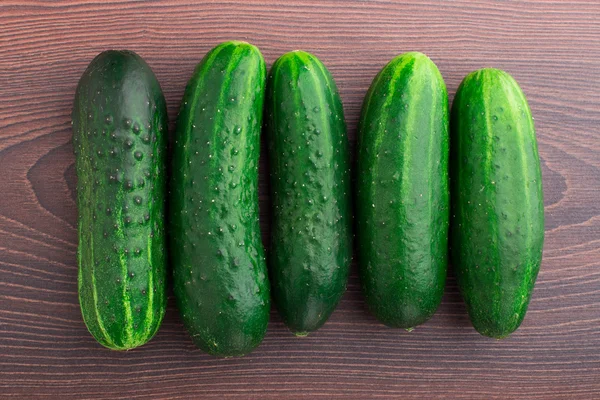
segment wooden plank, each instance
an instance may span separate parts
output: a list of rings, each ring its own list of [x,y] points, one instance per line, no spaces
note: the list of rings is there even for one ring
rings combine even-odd
[[[0,4],[0,393],[6,398],[117,399],[152,398],[180,399],[201,398],[279,399],[284,398],[566,398],[600,398],[600,104],[600,3],[594,0],[570,2],[544,1],[323,1],[315,0],[242,2],[165,0],[149,1],[3,0]],[[518,80],[529,99],[536,123],[543,166],[547,229],[544,260],[530,309],[522,326],[511,338],[499,342],[479,336],[471,326],[451,275],[443,303],[435,317],[411,333],[385,328],[366,312],[354,267],[346,296],[328,323],[317,333],[298,339],[288,332],[274,310],[266,339],[254,353],[241,359],[215,359],[194,348],[182,326],[171,298],[163,328],[149,344],[127,353],[112,352],[97,345],[84,326],[77,301],[76,270],[76,215],[70,114],[75,87],[84,68],[98,52],[112,47],[136,50],[152,66],[164,89],[173,122],[185,85],[196,63],[214,44],[231,39],[247,40],[259,46],[269,64],[286,51],[300,48],[314,53],[329,67],[341,90],[353,149],[361,100],[376,72],[396,54],[414,49],[428,54],[439,66],[452,96],[465,74],[484,65],[506,69]],[[264,164],[261,170],[261,222],[265,235],[269,229]]]

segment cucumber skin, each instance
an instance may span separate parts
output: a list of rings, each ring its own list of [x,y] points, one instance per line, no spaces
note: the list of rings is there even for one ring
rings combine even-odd
[[[270,72],[265,110],[269,157],[272,223],[269,265],[274,302],[284,322],[293,333],[301,337],[321,327],[329,317],[345,293],[351,258],[352,244],[349,155],[342,104],[334,80],[323,64],[313,55],[299,50],[282,55],[274,64]]]
[[[148,65],[134,52],[112,50],[101,53],[91,62],[81,78],[77,87],[72,117],[74,151],[76,156],[78,220],[78,290],[82,314],[89,331],[100,344],[111,349],[124,350],[140,346],[152,338],[160,326],[166,307],[166,270],[164,218],[167,113],[165,100],[158,81]]]
[[[197,66],[185,90],[177,122],[173,152],[170,213],[171,251],[174,271],[174,293],[184,324],[198,347],[213,355],[227,357],[247,354],[260,344],[265,334],[269,318],[270,306],[269,285],[258,217],[258,162],[260,147],[260,134],[266,77],[266,69],[262,56],[257,48],[244,42],[225,42],[212,49]]]
[[[423,54],[412,52],[398,56],[385,66],[375,78],[365,98],[359,124],[357,179],[357,232],[359,269],[362,287],[368,308],[386,326],[410,329],[428,320],[437,310],[443,294],[447,268],[447,243],[449,218],[448,159],[449,136],[448,131],[448,102],[446,88],[442,77],[434,63]]]
[[[453,104],[451,117],[453,157],[452,162],[453,179],[452,184],[453,202],[451,236],[451,255],[459,288],[465,301],[470,318],[476,330],[483,335],[495,338],[504,338],[517,329],[524,318],[541,262],[544,236],[544,215],[541,171],[534,126],[529,107],[521,89],[511,75],[496,69],[486,68],[467,75],[459,87]]]

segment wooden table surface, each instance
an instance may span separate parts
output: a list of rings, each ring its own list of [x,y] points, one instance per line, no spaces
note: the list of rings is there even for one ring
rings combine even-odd
[[[266,2],[197,1],[1,0],[0,5],[0,398],[120,399],[147,398],[189,399],[200,398],[282,399],[287,398],[529,398],[600,399],[600,1],[335,1],[306,0]],[[215,360],[194,347],[182,325],[171,297],[163,326],[150,344],[128,352],[113,352],[98,345],[87,331],[80,314],[77,293],[75,179],[71,139],[70,113],[76,84],[85,67],[99,51],[124,47],[138,52],[152,66],[164,90],[172,122],[186,83],[195,65],[212,46],[227,39],[247,40],[260,47],[269,66],[280,54],[297,48],[313,52],[329,67],[340,88],[353,149],[361,101],[375,73],[395,55],[412,49],[428,54],[440,68],[452,98],[461,79],[472,70],[488,66],[505,69],[517,79],[529,99],[536,124],[543,169],[546,215],[546,242],[543,262],[529,311],[521,328],[509,338],[498,342],[478,335],[470,324],[451,272],[443,302],[435,317],[410,333],[384,327],[366,312],[354,265],[346,295],[326,326],[305,339],[289,334],[274,310],[264,343],[249,357]],[[261,223],[266,234],[268,196],[261,184]]]

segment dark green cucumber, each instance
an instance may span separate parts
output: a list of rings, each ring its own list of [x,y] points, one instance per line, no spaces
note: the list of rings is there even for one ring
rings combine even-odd
[[[266,109],[273,224],[269,257],[269,270],[275,304],[285,323],[295,335],[303,336],[323,325],[335,308],[346,288],[352,249],[348,145],[342,105],[335,83],[324,65],[313,55],[299,50],[282,55],[272,66],[268,82]]]
[[[453,103],[451,121],[452,155],[452,210],[451,245],[452,263],[457,275],[458,284],[474,327],[483,335],[498,338],[505,337],[517,329],[524,318],[541,262],[544,236],[544,215],[541,171],[533,120],[525,96],[513,78],[505,72],[491,68],[476,71],[468,75],[460,85]]]
[[[364,100],[359,127],[357,190],[357,234],[361,283],[368,307],[381,322],[389,326],[410,329],[426,321],[434,314],[440,303],[445,284],[447,265],[447,244],[449,217],[448,161],[448,102],[445,84],[435,64],[423,54],[413,52],[398,56],[385,66],[375,78]]]
[[[165,283],[166,267],[164,224],[165,176],[165,159],[167,124],[167,114],[165,102],[159,83],[148,65],[135,53],[127,51],[107,51],[98,55],[90,64],[81,78],[77,87],[72,117],[74,150],[76,155],[78,220],[79,299],[84,320],[89,330],[99,343],[111,349],[130,349],[146,343],[157,331],[164,315],[166,303]]]
[[[219,356],[240,356],[248,353],[260,344],[266,331],[270,309],[269,285],[258,217],[258,172],[259,144],[266,77],[265,63],[259,50],[248,43],[233,41],[223,43],[211,50],[200,62],[187,85],[178,116],[174,147],[170,211],[171,251],[174,270],[174,293],[183,321],[195,344],[208,353]]]

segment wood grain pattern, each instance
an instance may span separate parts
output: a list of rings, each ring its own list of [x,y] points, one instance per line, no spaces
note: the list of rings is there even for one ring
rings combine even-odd
[[[600,397],[600,78],[600,1],[565,1],[359,1],[309,0],[261,2],[159,0],[151,1],[1,0],[0,5],[0,398],[120,399],[149,398],[185,399],[198,398],[280,399],[285,398],[486,398],[591,399]],[[419,50],[431,56],[443,74],[452,97],[461,79],[470,71],[488,65],[508,70],[519,82],[528,97],[535,118],[543,167],[547,225],[544,259],[530,309],[522,326],[512,337],[501,342],[479,336],[470,325],[453,278],[449,279],[443,304],[433,319],[411,333],[385,328],[366,313],[354,269],[345,298],[324,328],[305,339],[294,338],[273,311],[266,340],[252,355],[239,359],[217,360],[192,347],[171,300],[162,329],[148,345],[126,353],[112,352],[97,345],[84,326],[77,301],[74,172],[69,119],[76,83],[88,63],[101,50],[124,47],[140,53],[154,69],[165,92],[172,122],[186,83],[196,63],[214,44],[231,39],[247,40],[259,46],[269,64],[286,51],[300,48],[315,53],[330,69],[340,87],[353,147],[360,105],[371,79],[390,58],[404,51]],[[268,231],[265,172],[263,167],[261,187],[262,228]]]

